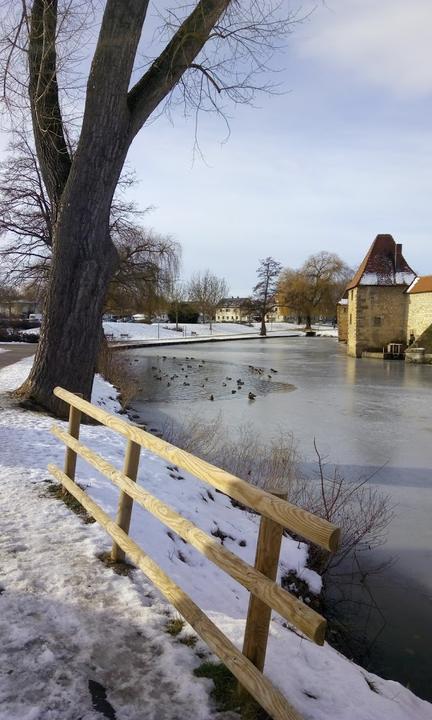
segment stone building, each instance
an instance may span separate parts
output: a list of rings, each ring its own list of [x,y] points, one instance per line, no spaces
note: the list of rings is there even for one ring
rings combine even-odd
[[[339,342],[347,342],[348,336],[348,298],[342,298],[337,305],[337,316],[338,338]]]
[[[402,246],[396,243],[391,235],[381,234],[376,237],[364,259],[353,278],[347,286],[345,296],[348,302],[347,311],[347,351],[349,355],[360,357],[364,351],[380,352],[391,343],[407,344],[408,300],[406,290],[416,279],[416,274],[408,264],[402,253]]]
[[[407,301],[407,335],[409,340],[417,341],[420,337],[430,326],[432,322],[432,275],[417,277],[406,291]]]

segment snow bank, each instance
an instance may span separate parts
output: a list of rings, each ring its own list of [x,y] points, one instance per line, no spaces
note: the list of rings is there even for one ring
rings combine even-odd
[[[62,465],[64,449],[48,432],[52,419],[7,407],[7,398],[3,394],[0,426],[3,450],[0,468],[3,506],[0,517],[6,536],[6,572],[2,584],[0,625],[4,667],[13,669],[0,683],[0,696],[3,700],[3,720],[76,720],[96,720],[101,716],[91,708],[87,683],[92,678],[107,688],[108,699],[122,720],[142,720],[144,706],[146,720],[173,719],[207,720],[216,716],[209,705],[206,682],[192,677],[192,669],[200,662],[195,649],[204,650],[201,641],[194,649],[181,646],[161,631],[172,610],[138,571],[131,580],[115,576],[96,560],[94,555],[110,546],[104,532],[95,525],[85,525],[60,504],[45,497],[47,461]],[[275,614],[271,625],[266,673],[307,720],[412,720],[432,720],[432,707],[397,683],[384,680],[360,668],[327,645],[319,647],[285,627],[280,617]],[[139,507],[135,506],[130,534],[171,575],[238,646],[242,646],[248,593]],[[233,507],[227,497],[143,450],[138,482],[205,530],[225,536],[224,545],[249,562],[253,561],[258,524],[256,516]],[[108,481],[79,459],[76,476],[92,497],[114,517],[119,493]],[[81,439],[120,469],[126,441],[104,427],[82,426]],[[310,592],[319,590],[320,578],[307,567],[308,549],[306,545],[284,537],[281,557],[283,568],[294,570],[309,583]],[[15,388],[24,378],[31,361],[26,360],[0,371],[0,392]],[[93,400],[111,411],[116,409],[116,391],[98,378],[95,383]]]
[[[260,331],[260,323],[254,323],[250,326],[233,323],[213,323],[211,331],[208,324],[179,323],[179,331],[175,331],[175,323],[154,324],[119,322],[111,322],[107,321],[103,323],[105,335],[110,336],[115,341],[138,341],[173,340],[182,341],[196,337],[226,337],[243,335],[258,336]],[[267,323],[267,335],[284,333],[290,335],[297,335],[304,330],[304,325],[283,322]],[[319,335],[337,337],[337,330],[327,325],[317,325],[312,328],[317,331]],[[40,328],[21,331],[30,334],[39,334]]]

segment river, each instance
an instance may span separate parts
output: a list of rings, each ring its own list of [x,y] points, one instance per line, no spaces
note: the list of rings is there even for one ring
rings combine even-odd
[[[322,455],[337,465],[346,477],[352,480],[372,476],[369,482],[390,496],[396,512],[384,547],[374,551],[374,560],[393,558],[393,566],[367,581],[386,621],[383,627],[372,624],[368,631],[371,636],[379,626],[382,631],[370,654],[367,667],[386,677],[398,680],[426,699],[432,700],[430,641],[432,634],[432,411],[432,366],[406,365],[402,362],[348,358],[344,347],[331,338],[291,338],[287,337],[130,350],[125,357],[142,390],[133,403],[143,420],[158,428],[168,419],[180,424],[189,415],[209,420],[219,414],[231,435],[240,424],[251,423],[261,439],[269,439],[279,431],[294,433],[306,469],[314,464],[314,437]],[[248,400],[248,392],[254,392],[256,399]],[[238,387],[237,379],[245,384]]]

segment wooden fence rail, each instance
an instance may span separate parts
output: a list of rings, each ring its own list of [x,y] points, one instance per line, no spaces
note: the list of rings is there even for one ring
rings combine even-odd
[[[252,486],[238,478],[146,432],[115,417],[77,396],[61,388],[55,388],[54,394],[70,405],[69,432],[54,426],[51,432],[67,446],[64,471],[52,464],[47,467],[53,475],[107,531],[114,540],[112,555],[114,559],[123,559],[126,553],[169,600],[238,679],[241,684],[275,720],[301,720],[298,714],[283,696],[262,673],[264,665],[272,608],[317,644],[324,643],[326,620],[275,583],[283,529],[287,528],[330,550],[335,550],[339,539],[339,528],[281,499]],[[251,592],[243,655],[202,611],[128,535],[134,500]],[[172,508],[136,484],[141,446],[147,449],[208,483],[262,515],[255,567],[249,565]],[[128,441],[122,473],[78,440],[82,414],[88,415],[126,437]],[[116,520],[112,520],[74,481],[77,455],[81,457],[105,476],[120,489],[119,504]]]

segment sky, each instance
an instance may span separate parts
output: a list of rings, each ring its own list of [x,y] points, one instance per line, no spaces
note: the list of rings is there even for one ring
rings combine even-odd
[[[208,268],[228,280],[231,295],[249,294],[254,283],[259,259],[271,255],[285,266],[299,267],[308,255],[324,249],[338,254],[355,269],[378,233],[391,233],[403,245],[406,258],[418,274],[432,274],[432,121],[432,4],[431,0],[318,0],[313,4],[307,0],[300,5],[284,2],[308,17],[294,28],[277,63],[284,69],[276,75],[280,94],[259,96],[254,105],[230,108],[230,136],[227,142],[225,125],[214,116],[204,115],[199,119],[198,136],[204,159],[194,154],[194,119],[185,120],[179,112],[171,122],[165,116],[144,128],[133,143],[128,163],[136,169],[139,182],[132,194],[141,207],[154,207],[145,222],[157,232],[169,234],[181,243],[183,251],[182,276],[186,279],[194,272]]]
[[[135,169],[139,181],[129,193],[141,209],[154,208],[144,218],[144,224],[159,233],[172,236],[182,247],[181,280],[187,280],[192,273],[208,269],[227,280],[232,295],[248,295],[256,281],[258,261],[270,255],[287,267],[299,267],[310,254],[325,250],[337,253],[355,270],[378,233],[389,233],[404,246],[404,256],[418,274],[432,274],[432,0],[281,0],[282,8],[292,11],[304,21],[296,23],[274,62],[279,69],[270,79],[278,83],[278,94],[260,94],[252,105],[229,106],[229,139],[224,122],[213,114],[203,113],[199,118],[197,135],[203,157],[194,151],[195,117],[185,118],[180,109],[169,118],[162,114],[144,127],[131,145],[127,167]],[[152,4],[140,49],[144,54],[151,38],[157,24],[156,11],[164,6],[183,4],[167,0]],[[98,18],[90,29],[81,66],[86,70],[97,38]],[[0,134],[0,147],[4,151],[8,136]]]

